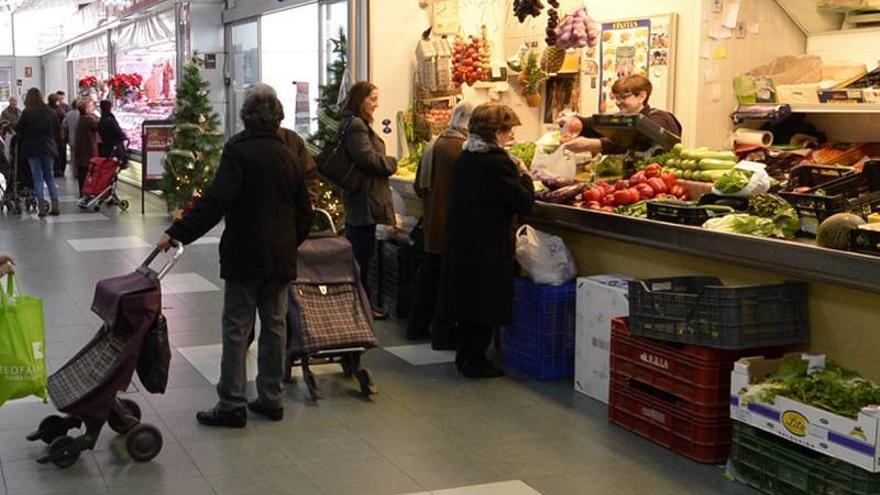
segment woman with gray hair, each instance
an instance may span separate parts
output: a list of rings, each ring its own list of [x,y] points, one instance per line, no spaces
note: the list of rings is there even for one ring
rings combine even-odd
[[[223,337],[220,380],[217,387],[219,400],[215,408],[197,413],[197,421],[208,426],[243,427],[247,424],[246,408],[275,422],[283,418],[282,396],[286,357],[286,323],[289,283],[296,278],[296,249],[307,236],[312,223],[313,213],[303,175],[302,165],[289,151],[277,133],[284,116],[283,107],[270,86],[257,85],[248,92],[240,113],[245,129],[231,138],[224,147],[219,166],[212,184],[190,213],[170,227],[156,245],[163,250],[170,249],[172,238],[188,244],[205,234],[225,216],[225,226],[220,245],[221,278],[225,280],[222,325]],[[246,353],[257,310],[261,321],[258,362],[257,399],[248,403],[246,395]]]
[[[417,275],[417,287],[415,297],[406,332],[408,339],[415,340],[428,336],[434,316],[438,287],[440,263],[444,249],[444,237],[446,228],[450,186],[456,162],[462,152],[462,147],[468,135],[468,125],[475,106],[467,101],[463,101],[454,108],[448,128],[428,144],[424,151],[418,168],[414,185],[415,192],[423,200],[423,210],[422,225],[425,235],[424,241],[425,257]],[[435,324],[432,333],[432,344],[435,349],[454,349],[450,331]]]

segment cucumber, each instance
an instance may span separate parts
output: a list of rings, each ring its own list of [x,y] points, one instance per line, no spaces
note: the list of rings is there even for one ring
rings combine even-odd
[[[710,158],[704,158],[699,161],[698,166],[699,170],[728,170],[734,168],[737,162]]]
[[[723,176],[728,172],[725,170],[705,170],[701,172],[699,180],[707,182],[714,182]]]
[[[680,167],[681,161],[680,159],[676,158],[671,158],[667,160],[666,165],[672,167]]]
[[[682,152],[685,149],[683,144],[682,143],[678,143],[673,146],[672,150],[671,150],[674,155],[680,156]]]
[[[708,151],[699,153],[701,159],[713,159],[731,161],[737,161],[738,159],[736,155],[733,151]]]
[[[689,180],[693,178],[694,171],[688,169],[683,172],[683,178]]]
[[[673,173],[674,173],[677,178],[679,179],[683,178],[684,171],[681,169],[675,169]]]
[[[682,160],[680,164],[681,168],[685,169],[686,170],[693,170],[697,168],[697,161],[692,159],[685,159],[687,160]]]

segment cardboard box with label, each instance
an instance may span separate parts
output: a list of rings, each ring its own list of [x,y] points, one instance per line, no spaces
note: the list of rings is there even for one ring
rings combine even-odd
[[[611,319],[617,316],[629,316],[628,283],[632,278],[625,275],[615,274],[608,274],[588,277],[578,277],[577,288],[575,343],[575,377],[574,384],[575,390],[607,404],[609,400],[609,378]]]
[[[777,435],[797,444],[852,464],[871,472],[880,472],[880,457],[877,452],[880,445],[880,407],[864,407],[856,419],[847,418],[785,397],[777,396],[772,403],[765,403],[754,397],[745,400],[738,393],[752,384],[759,383],[768,375],[774,372],[784,359],[744,358],[737,362],[732,373],[731,392],[731,418]],[[812,363],[819,360],[824,367],[824,356],[807,356]]]

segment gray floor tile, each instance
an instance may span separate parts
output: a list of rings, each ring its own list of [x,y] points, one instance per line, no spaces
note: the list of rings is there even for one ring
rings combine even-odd
[[[185,449],[202,474],[206,476],[223,475],[248,476],[256,470],[262,468],[268,469],[276,468],[282,469],[290,464],[271,438],[243,436],[238,438],[230,438],[219,440],[192,442],[183,445]]]
[[[161,483],[169,481],[186,480],[199,477],[200,473],[194,462],[190,459],[186,452],[175,442],[164,442],[161,452],[150,462],[135,462],[131,460],[126,451],[122,442],[115,442],[112,449],[94,452],[95,459],[107,485],[112,488],[131,485],[144,485],[150,483]]]
[[[195,477],[190,479],[156,479],[150,482],[138,485],[127,485],[109,488],[108,493],[112,495],[214,495],[215,493],[207,481],[201,477]]]
[[[489,453],[476,448],[449,448],[443,448],[417,451],[404,454],[398,454],[387,456],[393,463],[410,476],[424,488],[432,491],[452,487],[457,487],[494,482],[510,479],[510,474],[498,459],[487,455]]]
[[[304,464],[300,468],[316,486],[326,495],[379,495],[396,494],[423,491],[423,487],[419,486],[413,479],[384,457],[364,457],[366,458],[338,459]]]
[[[207,480],[217,495],[249,495],[253,494],[268,495],[315,495],[320,491],[303,472],[293,466],[288,465],[276,468],[256,468],[248,475],[230,475],[208,476]]]
[[[79,252],[90,251],[99,251],[148,247],[151,245],[138,236],[122,236],[120,237],[108,237],[69,239],[66,241],[73,249]]]
[[[105,491],[107,487],[95,460],[90,452],[84,452],[74,465],[65,469],[60,469],[51,464],[45,465],[38,464],[32,459],[3,462],[4,476],[7,490],[10,495],[39,495],[59,493],[70,493],[75,494],[101,492]]]

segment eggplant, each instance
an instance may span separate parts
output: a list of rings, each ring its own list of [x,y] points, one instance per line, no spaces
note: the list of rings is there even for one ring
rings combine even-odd
[[[561,188],[574,185],[580,182],[575,179],[571,178],[552,177],[552,178],[541,179],[544,186],[551,190],[555,190]]]
[[[558,204],[565,204],[570,203],[576,199],[579,194],[581,194],[588,184],[585,183],[578,183],[567,186],[551,191],[542,198],[538,198],[546,202]]]

